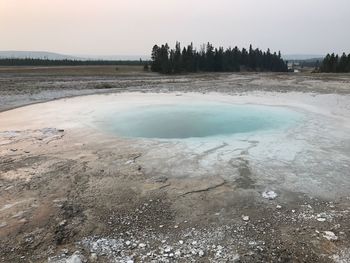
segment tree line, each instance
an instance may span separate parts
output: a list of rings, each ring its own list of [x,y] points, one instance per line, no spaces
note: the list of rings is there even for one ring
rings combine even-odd
[[[176,74],[184,72],[237,72],[242,70],[249,71],[261,71],[284,72],[288,71],[287,63],[282,58],[280,52],[271,53],[270,49],[263,51],[257,48],[255,49],[250,45],[249,49],[240,49],[237,47],[224,49],[223,47],[215,48],[209,43],[201,46],[199,52],[194,48],[192,43],[186,47],[181,48],[180,42],[176,42],[175,49],[170,49],[167,43],[161,46],[155,45],[152,50],[152,54],[151,71],[158,72],[165,74]]]
[[[92,65],[90,66],[105,65],[145,65],[149,62],[140,60],[130,60],[126,61],[122,60],[121,61],[99,60],[71,60],[67,59],[61,60],[46,59],[22,58],[0,58],[0,66],[87,66]]]
[[[331,73],[350,73],[350,54],[346,55],[344,52],[339,58],[339,55],[335,55],[334,53],[330,54],[327,54],[322,63],[319,69],[320,72]]]

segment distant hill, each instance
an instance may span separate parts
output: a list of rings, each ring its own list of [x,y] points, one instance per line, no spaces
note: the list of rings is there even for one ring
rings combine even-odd
[[[127,60],[129,61],[142,59],[143,60],[149,60],[151,59],[150,56],[140,55],[77,55],[80,57],[91,60],[117,60],[115,61],[123,60]]]
[[[0,51],[0,58],[20,58],[18,59],[25,58],[41,59],[58,60],[62,60],[66,59],[73,60],[80,60],[81,58],[73,56],[56,53],[51,52],[35,51]]]
[[[150,56],[138,55],[109,55],[111,56],[105,55],[100,56],[98,55],[68,55],[50,52],[40,51],[0,51],[0,58],[15,58],[20,59],[27,58],[38,59],[61,60],[84,60],[82,61],[89,60],[104,60],[109,61],[114,60],[122,61],[126,60],[130,61],[134,60],[137,61],[141,58],[143,60],[150,60]]]
[[[303,60],[312,60],[316,61],[319,60],[323,60],[324,56],[325,55],[315,54],[290,54],[286,55],[282,55],[282,58],[285,60],[292,60],[296,61]]]

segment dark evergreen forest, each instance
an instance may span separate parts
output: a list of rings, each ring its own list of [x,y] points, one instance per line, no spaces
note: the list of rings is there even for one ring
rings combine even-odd
[[[167,43],[161,46],[155,45],[152,50],[152,56],[151,71],[158,72],[165,74],[176,74],[186,72],[228,72],[249,71],[260,71],[283,72],[287,72],[288,70],[287,64],[281,57],[281,53],[272,52],[268,49],[266,52],[259,49],[255,49],[250,45],[249,50],[244,49],[240,50],[238,47],[225,49],[223,47],[215,48],[210,43],[201,46],[200,50],[198,51],[194,48],[192,43],[186,47],[182,48],[179,42],[177,42],[174,49],[170,49]]]
[[[329,54],[325,57],[319,69],[320,72],[331,73],[350,73],[350,54],[346,55],[344,52],[339,58],[339,56],[332,53],[331,55]]]

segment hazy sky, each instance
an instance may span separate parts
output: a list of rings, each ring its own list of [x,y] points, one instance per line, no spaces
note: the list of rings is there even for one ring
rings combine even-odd
[[[51,51],[69,54],[122,55],[148,55],[154,44],[167,42],[172,45],[178,40],[184,43],[193,42],[196,47],[208,40],[215,45],[247,47],[251,42],[254,47],[265,49],[269,47],[273,50],[280,50],[285,54],[323,54],[327,52],[350,52],[350,0],[183,0],[0,0],[0,50],[20,50]]]

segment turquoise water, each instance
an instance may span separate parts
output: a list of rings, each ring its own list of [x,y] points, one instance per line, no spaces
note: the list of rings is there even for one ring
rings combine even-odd
[[[124,112],[110,113],[104,119],[104,128],[113,133],[124,137],[174,139],[198,138],[246,133],[252,133],[285,128],[296,122],[299,118],[300,114],[289,109],[278,107],[247,105],[216,104],[208,103],[209,104],[186,105],[161,105],[138,107]]]

